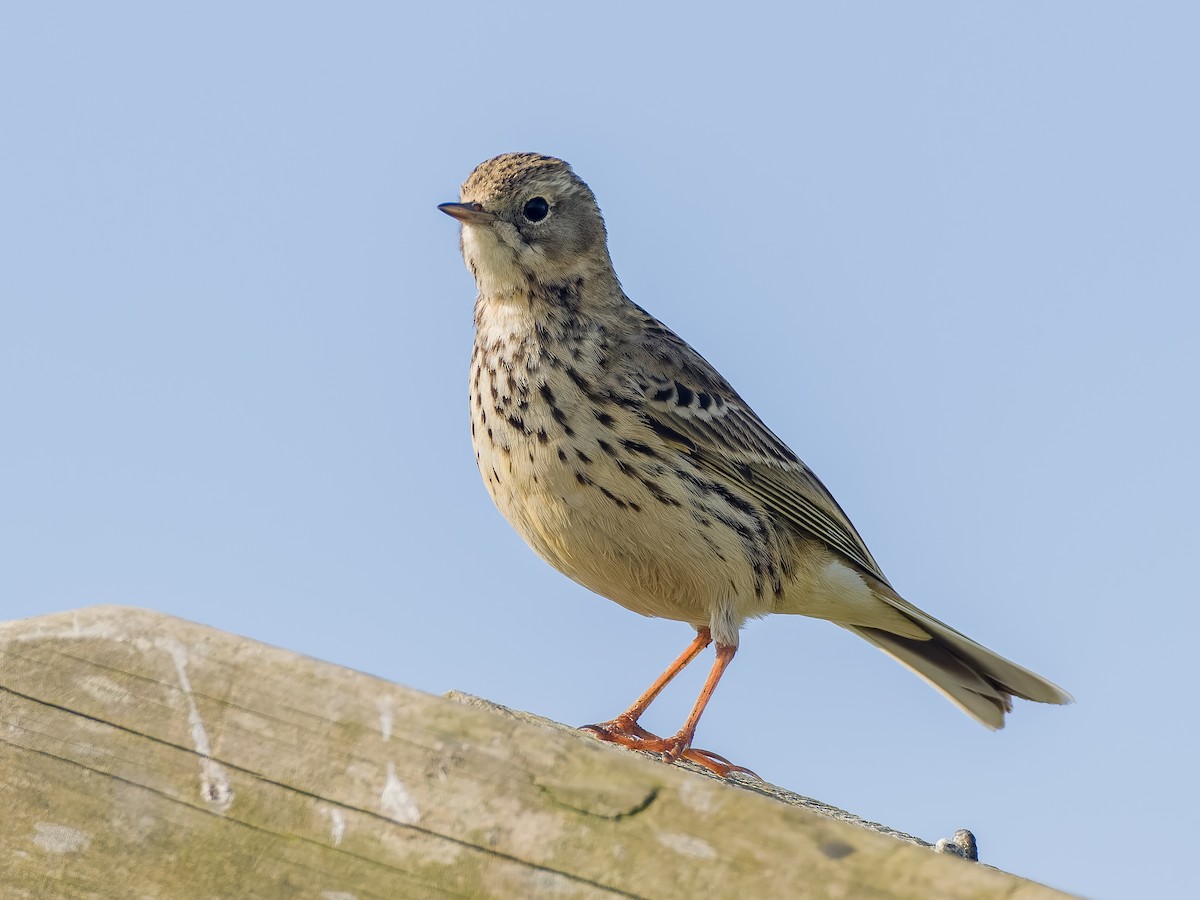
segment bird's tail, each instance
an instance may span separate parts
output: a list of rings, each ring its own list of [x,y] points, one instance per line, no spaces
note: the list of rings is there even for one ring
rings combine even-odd
[[[989,728],[998,729],[1004,726],[1004,714],[1011,711],[1013,697],[1054,704],[1070,704],[1074,698],[1058,686],[1025,668],[1004,658],[922,611],[893,593],[876,590],[877,595],[914,622],[931,637],[927,640],[899,636],[880,629],[860,626],[844,626],[892,656],[928,682],[971,716]]]

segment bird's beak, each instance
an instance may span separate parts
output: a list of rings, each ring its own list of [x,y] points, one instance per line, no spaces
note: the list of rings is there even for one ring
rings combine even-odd
[[[495,217],[493,213],[487,212],[479,203],[460,203],[451,202],[441,204],[436,208],[465,224],[485,225],[493,221]]]

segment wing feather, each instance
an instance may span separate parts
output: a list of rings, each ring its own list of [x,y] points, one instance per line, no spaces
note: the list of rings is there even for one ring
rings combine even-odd
[[[666,327],[648,315],[658,352],[634,356],[639,359],[656,359],[655,371],[632,372],[631,381],[640,395],[639,412],[650,428],[690,457],[697,467],[754,499],[806,535],[818,540],[886,586],[886,578],[848,517],[818,478],[779,437],[774,434],[711,365]],[[674,352],[663,352],[665,343]]]

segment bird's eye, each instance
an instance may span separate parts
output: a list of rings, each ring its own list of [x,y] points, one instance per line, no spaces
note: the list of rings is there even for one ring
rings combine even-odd
[[[524,217],[531,222],[538,222],[546,218],[550,209],[548,201],[541,197],[534,197],[526,202],[522,210]]]

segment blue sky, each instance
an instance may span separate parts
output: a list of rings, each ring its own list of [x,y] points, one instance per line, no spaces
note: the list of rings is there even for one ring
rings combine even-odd
[[[931,613],[1074,692],[1075,707],[1019,705],[1005,732],[989,734],[880,652],[825,622],[781,617],[754,623],[701,725],[698,741],[782,785],[931,840],[971,827],[986,862],[1097,898],[1176,895],[1185,890],[1197,793],[1194,705],[1197,391],[1200,380],[1200,129],[1194,5],[1047,4],[886,3],[576,8],[373,4],[9,4],[0,14],[0,616],[18,617],[106,602],[151,607],[436,692],[457,688],[578,725],[619,713],[690,639],[686,625],[643,619],[570,583],[535,557],[494,511],[472,465],[466,403],[473,286],[458,257],[456,225],[437,211],[478,161],[507,150],[536,150],[569,159],[605,209],[613,257],[627,292],[702,351],[837,495],[898,590]],[[683,721],[711,657],[704,657],[651,710],[645,724],[666,733]]]

